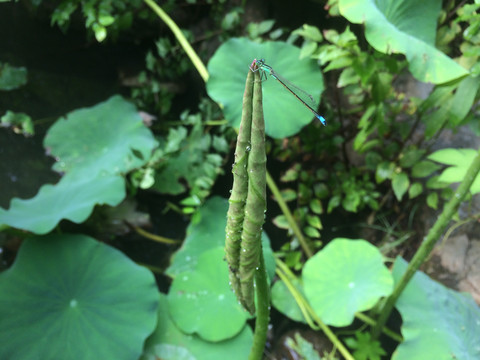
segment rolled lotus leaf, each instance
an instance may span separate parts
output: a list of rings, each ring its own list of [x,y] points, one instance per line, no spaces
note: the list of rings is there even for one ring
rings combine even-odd
[[[240,127],[235,154],[235,162],[232,170],[234,178],[231,194],[229,201],[230,205],[227,215],[226,240],[226,255],[229,266],[231,286],[240,302],[251,314],[255,313],[254,294],[254,279],[255,271],[259,264],[259,255],[261,251],[261,236],[266,204],[266,168],[265,135],[262,102],[262,93],[260,71],[249,71],[244,94],[242,120]],[[251,67],[256,70],[254,62]]]
[[[226,237],[226,257],[229,268],[230,285],[241,302],[241,293],[239,276],[241,237],[243,226],[248,187],[247,161],[251,145],[252,105],[254,73],[252,71],[248,71],[243,101],[243,105],[242,120],[240,126],[235,152],[235,161],[232,168],[233,178],[233,184],[229,201],[229,208],[227,214]]]

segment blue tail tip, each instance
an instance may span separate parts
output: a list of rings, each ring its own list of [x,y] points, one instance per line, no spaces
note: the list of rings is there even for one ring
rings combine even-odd
[[[318,115],[317,117],[318,119],[322,124],[322,125],[326,126],[326,121],[323,116]]]

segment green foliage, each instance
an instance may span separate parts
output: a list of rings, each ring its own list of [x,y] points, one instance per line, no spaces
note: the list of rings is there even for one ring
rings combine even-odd
[[[292,240],[276,239],[282,248],[276,260],[285,267],[272,287],[272,304],[283,314],[316,330],[321,328],[346,359],[379,359],[384,353],[379,341],[361,329],[345,341],[354,351],[353,358],[324,323],[350,327],[355,315],[371,325],[359,312],[369,310],[376,316],[394,284],[379,249],[362,240],[334,239],[311,258],[314,249],[319,248],[325,213],[379,211],[384,207],[409,214],[409,207],[424,202],[437,210],[445,199],[454,198],[450,185],[472,176],[468,170],[478,153],[470,149],[448,149],[430,154],[430,144],[445,130],[467,125],[477,132],[480,64],[479,3],[447,1],[412,1],[329,0],[326,6],[330,16],[329,29],[306,24],[294,31],[275,27],[276,19],[244,23],[244,9],[208,0],[211,31],[202,32],[196,23],[183,32],[186,41],[208,48],[210,38],[218,36],[222,44],[209,62],[208,94],[221,106],[229,125],[239,126],[244,77],[253,58],[263,58],[277,71],[319,99],[324,87],[321,66],[331,88],[323,99],[322,110],[330,126],[309,125],[312,115],[272,78],[263,83],[267,133],[273,138],[291,137],[266,144],[271,158],[281,163],[283,188],[277,198],[293,208],[293,218],[288,207],[273,222],[292,236]],[[125,175],[131,172],[131,188],[151,189],[166,195],[182,195],[182,214],[194,214],[182,247],[175,253],[166,272],[173,280],[168,295],[162,295],[158,309],[152,277],[108,248],[82,235],[27,239],[13,267],[0,275],[0,338],[6,345],[1,356],[11,358],[11,350],[23,352],[18,359],[33,357],[28,351],[48,356],[50,351],[65,351],[65,342],[83,348],[68,347],[80,358],[138,358],[140,346],[153,327],[152,310],[158,310],[158,327],[146,343],[142,360],[165,359],[246,359],[253,340],[247,317],[228,288],[228,266],[222,259],[227,201],[216,197],[206,200],[223,166],[233,132],[213,121],[222,117],[202,100],[198,113],[183,111],[179,122],[163,121],[172,117],[172,99],[183,90],[179,80],[192,68],[183,51],[168,35],[162,35],[147,54],[145,68],[135,80],[132,96],[139,107],[160,116],[158,142],[143,124],[135,108],[117,96],[90,109],[76,110],[50,128],[45,145],[58,160],[54,169],[65,173],[58,185],[45,185],[32,200],[13,200],[9,210],[0,209],[0,223],[41,234],[51,231],[62,218],[83,223],[97,203],[115,206],[125,198]],[[404,339],[395,352],[393,359],[478,358],[477,334],[480,315],[474,301],[437,284],[418,272],[398,300]],[[87,29],[100,42],[132,27],[136,20],[151,17],[141,1],[63,0],[55,3],[51,23],[66,31],[77,14],[83,18]],[[52,306],[51,296],[79,290],[86,284],[94,289],[94,301],[103,311],[86,314],[95,322],[108,318],[102,329],[124,346],[119,350],[48,338],[49,333],[77,334],[84,330],[56,330],[55,326],[66,324],[80,325],[71,310],[82,309],[67,296],[66,307]],[[26,84],[26,69],[0,65],[0,90],[12,90]],[[418,98],[401,87],[401,80],[408,75],[436,85],[426,98]],[[7,112],[0,120],[18,132],[33,130],[29,117],[22,113]],[[275,278],[275,259],[265,234],[261,239],[270,280]],[[289,345],[305,358],[319,358],[310,344],[299,338]],[[120,313],[108,304],[128,299],[129,311]],[[393,273],[397,285],[405,267],[398,258]],[[79,281],[101,267],[109,276]],[[132,298],[123,285],[132,283],[143,288]],[[39,333],[47,335],[48,349],[37,347]],[[173,16],[180,5],[173,0],[165,5]],[[65,321],[52,324],[52,312]],[[476,179],[470,193],[476,194],[480,185]],[[30,0],[36,6],[46,5],[48,1]],[[302,276],[285,276],[291,268]],[[192,0],[185,5],[206,5]],[[17,342],[33,344],[29,349]]]
[[[60,118],[49,130],[44,141],[45,146],[57,160],[52,169],[65,174],[56,185],[44,185],[34,198],[26,200],[14,198],[8,210],[0,208],[0,223],[39,234],[44,234],[50,231],[64,218],[78,223],[86,220],[96,204],[118,205],[125,197],[125,183],[124,174],[143,165],[147,162],[156,143],[149,129],[145,127],[135,107],[119,96],[114,96],[108,100],[93,107],[73,111],[64,118]],[[115,127],[115,132],[110,131]]]
[[[379,297],[368,297],[381,289],[392,289],[392,276],[382,263],[382,256],[376,248],[361,240],[336,239],[307,263],[302,274],[302,282],[295,278],[289,280],[288,284],[278,281],[272,289],[272,301],[277,310],[296,321],[305,322],[304,315],[299,306],[304,307],[304,299],[293,296],[291,286],[309,302],[322,321],[329,323],[340,321],[345,325],[351,323],[356,307],[361,302],[366,301],[370,303],[365,309],[371,308]],[[480,350],[476,344],[476,337],[470,335],[478,332],[480,310],[471,297],[448,289],[418,271],[399,299],[398,308],[404,320],[401,329],[405,339],[394,353],[394,359],[410,359],[418,357],[426,359],[436,359],[446,354],[451,354],[458,358],[474,360],[478,355]],[[356,339],[347,337],[346,342],[354,351],[355,359],[378,359],[385,354],[378,341],[373,339],[368,333],[355,331]],[[395,262],[393,277],[397,282],[406,268],[406,262],[399,257]]]
[[[354,0],[339,0],[338,3],[340,12],[345,18],[354,23],[365,23],[365,38],[374,49],[385,54],[396,53],[404,53],[407,59],[410,72],[419,80],[436,84],[448,82],[459,78],[468,75],[467,70],[456,63],[446,55],[435,48],[436,23],[441,9],[441,0],[426,0],[419,3],[414,0],[404,0],[400,2],[393,0],[389,0],[377,3],[366,0],[362,1]]]
[[[248,24],[246,30],[248,34],[251,39],[255,40],[261,37],[261,35],[264,35],[271,31],[276,21],[272,20],[267,20],[257,23],[253,23],[253,22]]]
[[[453,149],[450,148],[437,151],[428,156],[429,159],[450,166],[444,170],[438,178],[438,182],[442,182],[446,185],[459,182],[465,177],[468,169],[476,155],[477,151],[473,149]],[[473,195],[480,192],[480,178],[477,177],[471,187],[470,190]]]
[[[345,343],[351,348],[355,350],[353,354],[356,360],[381,360],[381,356],[387,354],[382,348],[379,341],[372,339],[370,333],[364,333],[357,331],[355,334],[355,338],[349,338],[345,339]]]
[[[431,192],[427,195],[426,200],[427,205],[433,209],[437,209],[441,198],[448,200],[451,196],[451,190],[450,185],[462,181],[466,175],[468,169],[476,155],[477,151],[473,149],[457,149],[447,148],[435,152],[427,156],[427,159],[417,163],[412,167],[411,176],[417,178],[423,178],[431,176],[424,186],[431,191],[439,190],[436,192]],[[413,198],[419,195],[422,191],[423,185],[417,182],[409,188],[409,197]],[[470,190],[471,195],[477,194],[480,190],[480,180],[476,178]],[[449,166],[443,170],[440,175],[435,175],[438,170],[443,168],[435,163],[447,165]]]
[[[174,96],[182,90],[175,81],[180,77],[184,76],[191,68],[191,63],[180,50],[180,49],[170,38],[162,37],[155,42],[155,50],[148,51],[145,58],[145,65],[146,69],[140,72],[136,79],[131,93],[137,105],[154,113],[164,115],[169,113]],[[187,37],[191,38],[190,34],[186,33]]]
[[[30,136],[34,135],[34,128],[33,123],[31,117],[26,114],[22,113],[15,113],[11,111],[7,111],[0,119],[0,123],[2,127],[12,127],[15,133],[21,133],[26,136]]]
[[[13,90],[19,88],[27,83],[27,69],[24,67],[16,67],[12,66],[7,63],[0,62],[0,91],[4,91]]]
[[[351,324],[356,312],[371,309],[382,296],[388,296],[393,288],[393,280],[390,273],[383,263],[383,259],[377,248],[363,240],[353,240],[338,238],[332,241],[313,257],[306,262],[302,272],[303,285],[306,297],[314,310],[326,324],[337,326],[347,326]]]
[[[30,238],[25,240],[12,267],[0,274],[0,335],[1,343],[0,358],[17,360],[39,358],[91,359],[96,358],[137,359],[142,351],[143,342],[156,325],[155,313],[158,305],[158,293],[153,275],[148,270],[135,264],[119,251],[83,235],[69,235],[65,234]]]
[[[397,348],[392,358],[396,360],[403,360],[415,358],[430,359],[437,359],[447,356],[453,358],[471,360],[477,359],[480,354],[480,349],[477,338],[474,334],[478,333],[480,326],[480,309],[471,296],[453,291],[434,281],[421,272],[417,272],[398,300],[397,307],[403,319],[402,330],[404,340]],[[394,265],[393,272],[394,278],[397,282],[406,269],[407,265],[403,259],[397,258]]]
[[[263,58],[279,73],[284,77],[295,81],[295,85],[305,90],[312,95],[314,99],[318,99],[323,89],[323,79],[314,62],[306,60],[298,61],[299,49],[283,42],[273,42],[255,43],[243,38],[234,38],[221,45],[210,61],[208,66],[210,77],[207,86],[207,91],[212,98],[223,106],[223,112],[226,118],[231,125],[238,128],[240,124],[242,108],[243,80],[249,70],[249,65],[253,60],[252,56]],[[266,135],[276,138],[280,138],[293,135],[312,120],[312,113],[307,109],[273,78],[263,82],[264,99],[263,103]]]
[[[228,209],[228,200],[215,196],[206,201],[198,210],[194,215],[191,223],[187,229],[187,236],[180,249],[174,254],[171,264],[166,270],[166,274],[173,278],[186,271],[193,271],[198,261],[198,257],[204,252],[217,247],[223,247],[225,242],[226,213]],[[273,279],[275,271],[275,263],[270,245],[270,240],[266,234],[262,232],[262,243],[268,275]]]
[[[324,176],[324,172],[320,171],[315,172],[314,176],[303,170],[301,164],[297,163],[287,170],[281,178],[282,182],[297,182],[298,186],[296,190],[289,188],[282,190],[283,199],[287,202],[296,201],[299,207],[295,210],[295,216],[297,221],[303,228],[304,233],[310,238],[320,238],[319,230],[322,230],[323,226],[321,221],[319,215],[323,213],[323,209],[319,198],[325,198],[326,193],[322,193]],[[287,228],[284,220],[281,216],[276,219],[276,225],[282,228],[281,222],[283,222],[283,228]]]
[[[222,21],[221,24],[222,29],[229,31],[237,30],[238,28],[241,24],[242,16],[244,13],[244,9],[240,7],[236,7],[231,10],[224,16]]]
[[[343,164],[338,161],[335,171],[330,173],[323,169],[317,169],[314,163],[295,163],[283,173],[280,180],[290,186],[282,190],[283,199],[287,202],[295,201],[296,207],[294,212],[295,218],[302,228],[306,236],[311,239],[317,239],[321,237],[320,231],[324,228],[320,217],[326,209],[326,213],[332,213],[340,207],[349,212],[359,212],[367,207],[376,210],[380,207],[377,201],[380,195],[374,182],[370,179],[368,174],[355,167],[351,167],[347,170]],[[297,146],[293,141],[288,148],[275,154],[280,161],[291,160],[302,153],[306,149]],[[281,215],[274,220],[277,227],[289,229],[286,219]]]
[[[147,165],[132,175],[132,181],[134,185],[144,189],[150,188],[162,194],[181,195],[189,193],[180,203],[185,214],[190,214],[200,205],[204,202],[216,180],[217,176],[221,174],[225,156],[229,149],[228,142],[233,134],[230,129],[224,126],[210,128],[207,121],[213,116],[210,102],[204,101],[200,107],[200,113],[191,114],[187,111],[181,114],[179,126],[170,126],[167,135],[158,137],[159,145],[155,150]]]
[[[376,200],[380,195],[374,184],[366,173],[362,174],[355,168],[350,168],[350,171],[345,171],[340,165],[337,172],[330,177],[329,182],[330,188],[333,189],[328,205],[327,212],[330,213],[337,207],[341,205],[346,211],[353,212],[357,212],[368,206],[374,210],[378,210],[379,206]],[[334,184],[339,184],[340,186],[334,186]]]
[[[228,266],[223,260],[225,253],[222,245],[204,252],[198,257],[194,271],[186,271],[177,275],[171,285],[168,297],[169,311],[173,321],[180,330],[187,334],[196,334],[205,340],[215,342],[229,339],[241,332],[249,315],[245,312],[237,301],[235,295],[230,289],[228,281]],[[191,316],[195,313],[203,316]],[[220,297],[223,301],[217,301]],[[230,321],[224,321],[227,317]]]
[[[245,323],[250,315],[242,309],[229,287],[228,267],[223,258],[224,251],[226,219],[225,214],[228,208],[228,200],[217,197],[212,197],[196,213],[192,222],[187,230],[187,237],[182,246],[174,255],[170,266],[165,272],[174,279],[168,295],[168,305],[171,318],[176,327],[189,334],[193,334],[195,338],[211,341],[220,344],[228,338],[245,338]],[[267,271],[270,277],[274,276],[275,266],[268,238],[263,233],[262,240]],[[251,342],[243,345],[247,347],[251,347]],[[227,316],[233,321],[224,321]],[[193,312],[199,316],[192,316]]]
[[[403,196],[409,188],[410,182],[408,177],[405,173],[401,172],[399,173],[394,173],[392,177],[392,187],[397,200],[401,200]]]
[[[295,299],[285,283],[284,281],[277,280],[271,290],[272,304],[275,308],[289,318],[295,321],[300,322],[306,323],[305,319],[296,299]],[[303,291],[303,287],[301,281],[301,279],[295,278],[287,285],[294,286],[298,292],[304,296]]]
[[[295,335],[295,339],[287,338],[286,343],[289,347],[295,351],[302,359],[307,360],[322,360],[318,354],[315,350],[312,344],[303,338],[300,334],[296,333]]]
[[[478,78],[471,76],[455,83],[437,87],[419,108],[419,111],[425,113],[423,120],[426,126],[425,135],[428,140],[439,133],[442,127],[447,126],[452,127],[460,125],[466,118],[474,102],[479,86]]]
[[[51,16],[51,25],[57,25],[62,31],[66,32],[70,25],[72,17],[79,9],[85,21],[85,27],[91,30],[98,42],[104,41],[109,33],[114,37],[118,37],[120,31],[125,30],[130,28],[134,19],[134,13],[141,9],[143,2],[142,0],[132,0],[127,2],[120,0],[62,0],[54,9]],[[36,7],[40,6],[43,0],[30,0],[32,4]]]
[[[156,329],[150,337],[146,341],[144,353],[140,360],[156,360],[160,358],[167,360],[189,359],[204,360],[222,360],[226,358],[234,360],[243,360],[247,358],[252,342],[252,332],[249,326],[244,326],[238,335],[232,338],[217,342],[211,342],[204,340],[197,335],[188,335],[177,328],[170,315],[168,309],[168,304],[166,295],[160,293],[160,304],[158,308],[158,321]]]
[[[324,30],[322,38],[319,31],[307,25],[293,33],[303,38],[302,55],[319,60],[327,73],[331,72],[348,103],[347,116],[359,118],[357,130],[347,124],[344,131],[346,136],[354,136],[353,149],[364,156],[365,167],[355,168],[354,174],[349,166],[336,166],[337,187],[327,183],[328,212],[341,205],[345,210],[355,212],[367,205],[377,211],[378,185],[386,180],[391,184],[393,193],[398,201],[405,200],[407,193],[410,200],[420,195],[424,185],[411,178],[430,176],[439,167],[425,159],[428,154],[420,145],[407,145],[421,121],[426,125],[425,140],[437,135],[444,127],[457,127],[472,118],[470,110],[478,96],[479,82],[476,74],[477,52],[465,50],[478,47],[478,30],[474,25],[478,15],[478,5],[464,5],[456,9],[458,17],[443,17],[443,30],[436,35],[435,30],[437,17],[440,12],[440,2],[436,0],[422,3],[423,11],[419,11],[416,2],[404,1],[400,4],[389,2],[378,4],[356,1],[330,1],[330,15],[335,16],[341,14],[352,22],[364,22],[366,27],[366,39],[374,49],[380,51],[372,55],[359,46],[358,36],[351,31],[347,25],[345,31]],[[405,72],[405,65],[420,80],[440,83],[424,101],[406,95],[395,85],[394,79]],[[447,48],[461,33],[461,29],[465,30],[460,48],[463,54],[458,64],[433,47],[436,38]],[[429,205],[436,207],[438,195],[425,194]],[[432,180],[425,185],[429,189],[446,187]],[[405,53],[407,61],[389,56],[391,52]],[[366,173],[375,172],[375,184]],[[422,16],[422,21],[417,21],[416,16]],[[470,76],[466,76],[468,67],[471,71]]]

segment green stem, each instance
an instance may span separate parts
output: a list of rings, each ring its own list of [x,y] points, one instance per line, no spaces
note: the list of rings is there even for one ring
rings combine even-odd
[[[293,216],[283,198],[278,188],[268,172],[267,170],[267,175],[266,179],[268,187],[274,196],[279,206],[287,220],[294,234],[298,240],[308,258],[312,257],[314,253],[313,252],[303,234],[299,228]]]
[[[327,337],[334,345],[346,360],[355,360],[344,345],[338,338],[330,329],[327,325],[323,323],[304,297],[296,288],[292,283],[291,286],[287,285],[290,279],[296,278],[295,276],[290,270],[280,259],[276,258],[276,264],[286,276],[280,276],[289,290],[289,292],[293,290],[292,295],[296,299],[301,299],[301,301],[297,303],[302,311],[306,319],[312,318],[318,325],[318,328],[316,326],[311,328],[315,330],[320,328]],[[304,310],[309,315],[305,316]],[[287,282],[284,280],[287,279]]]
[[[154,234],[151,233],[139,227],[133,225],[125,221],[128,227],[132,229],[140,235],[150,240],[165,244],[179,244],[182,242],[181,241],[168,238]]]
[[[252,348],[249,356],[249,360],[262,360],[267,337],[269,318],[270,301],[269,292],[269,287],[267,279],[265,265],[264,263],[263,250],[260,255],[260,262],[255,277],[256,291],[257,307],[255,328]]]
[[[284,263],[277,257],[275,259],[277,267],[276,268],[276,273],[277,275],[287,288],[297,304],[305,320],[310,328],[316,331],[320,329],[314,322],[308,311],[306,307],[306,300],[301,292],[297,288],[294,284],[296,277]]]
[[[441,235],[447,226],[449,222],[457,210],[461,202],[467,194],[473,182],[477,176],[480,170],[480,151],[470,166],[462,182],[459,186],[450,200],[445,206],[443,211],[434,225],[431,229],[409,264],[404,274],[395,287],[391,296],[386,301],[380,312],[380,315],[372,332],[374,338],[378,338],[397,300],[408,283],[423,262],[427,259]]]
[[[205,66],[201,60],[193,49],[188,41],[183,34],[181,30],[171,18],[152,0],[143,0],[162,20],[172,31],[182,47],[191,60],[193,64],[205,82],[207,82],[209,75],[207,70]]]
[[[480,214],[477,213],[463,220],[461,220],[451,226],[446,232],[443,238],[440,246],[442,246],[446,243],[450,236],[452,232],[456,230],[457,228],[462,226],[470,222],[476,221],[480,218]]]
[[[330,328],[325,324],[324,324],[308,303],[307,302],[307,307],[308,311],[312,314],[312,317],[319,326],[320,328],[329,339],[337,348],[340,353],[341,353],[345,360],[355,360],[354,358],[343,344],[336,336]]]
[[[390,329],[386,327],[385,326],[382,330],[383,333],[395,341],[399,343],[403,342],[403,340],[402,336]],[[371,318],[363,313],[359,312],[355,314],[355,317],[359,319],[365,323],[371,326],[373,326],[376,324],[375,320]]]

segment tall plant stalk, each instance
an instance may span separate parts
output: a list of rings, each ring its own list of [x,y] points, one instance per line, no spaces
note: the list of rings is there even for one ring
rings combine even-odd
[[[262,228],[265,219],[266,205],[266,160],[265,137],[265,127],[263,115],[262,84],[259,70],[254,73],[254,85],[252,109],[251,151],[249,157],[249,165],[247,166],[249,179],[249,187],[247,199],[246,216],[245,230],[249,238],[255,239],[255,241],[250,243],[246,243],[242,241],[247,246],[253,246],[257,249],[258,255],[258,260],[254,270],[256,287],[255,290],[257,302],[257,313],[253,344],[250,354],[249,360],[262,360],[267,336],[269,319],[270,301],[270,295],[263,255],[261,240]],[[242,255],[247,254],[242,248],[241,255],[241,264],[243,259]],[[253,205],[252,207],[248,206],[249,203]]]
[[[238,299],[245,309],[252,313],[257,315],[253,345],[249,359],[253,360],[262,358],[265,345],[269,318],[269,289],[266,276],[262,251],[261,239],[266,207],[266,166],[265,135],[263,114],[261,81],[259,72],[249,71],[247,77],[244,95],[242,118],[235,153],[235,161],[232,171],[234,178],[227,215],[226,238],[226,256],[229,267],[230,283]],[[254,300],[256,295],[257,309]]]
[[[241,304],[247,309],[252,306],[249,302],[253,302],[253,299],[244,299],[241,286],[239,270],[240,268],[240,254],[242,237],[243,225],[245,217],[245,208],[248,189],[248,176],[247,165],[248,157],[251,145],[252,110],[253,88],[254,74],[249,71],[246,82],[243,103],[242,119],[237,140],[235,152],[235,161],[232,170],[234,178],[231,193],[229,200],[229,208],[227,214],[226,241],[226,257],[229,267],[230,284]]]
[[[307,241],[299,227],[288,206],[282,196],[275,182],[267,171],[267,184],[274,197],[283,213],[293,233],[298,240],[307,257],[309,258],[313,256],[314,252]]]
[[[412,259],[402,277],[396,285],[391,295],[386,301],[380,311],[380,315],[376,325],[373,329],[373,337],[377,338],[380,334],[390,314],[394,307],[396,302],[410,280],[421,265],[427,259],[441,235],[457,210],[460,204],[467,194],[472,184],[480,171],[480,151],[470,166],[462,182],[455,192],[454,195],[445,206],[443,211],[425,238],[423,242]]]
[[[181,30],[176,24],[161,7],[156,4],[154,0],[143,0],[162,20],[171,30],[190,59],[204,81],[207,82],[209,75],[207,70],[205,66],[192,47],[186,38],[183,34]]]

